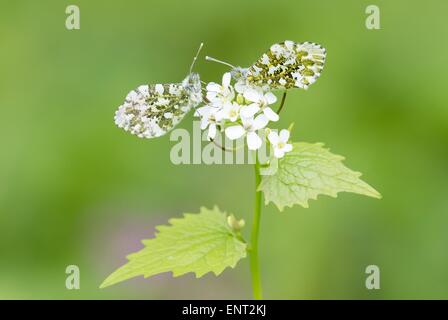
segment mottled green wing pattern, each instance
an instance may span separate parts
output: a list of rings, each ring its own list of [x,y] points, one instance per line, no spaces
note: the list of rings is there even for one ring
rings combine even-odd
[[[285,42],[272,45],[268,51],[248,69],[247,76],[248,82],[258,86],[268,86],[274,89],[281,89],[300,88],[307,89],[309,85],[315,82],[320,75],[324,66],[326,55],[326,50],[317,44],[308,42],[300,43],[296,43],[292,41],[285,41]]]
[[[189,110],[197,104],[190,99],[190,94],[181,83],[176,84],[165,84],[143,85],[132,91],[127,95],[125,101],[115,113],[115,124],[126,131],[143,138],[152,138],[161,136],[165,134],[178,124]]]

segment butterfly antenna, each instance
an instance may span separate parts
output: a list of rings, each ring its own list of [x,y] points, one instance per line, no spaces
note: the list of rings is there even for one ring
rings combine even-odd
[[[226,62],[213,58],[209,56],[206,56],[205,58],[206,60],[216,62],[221,64],[226,65],[232,68],[234,68],[236,67]]]
[[[201,43],[194,58],[193,59],[192,63],[190,67],[189,73],[191,73],[196,61],[203,46],[203,43]]]

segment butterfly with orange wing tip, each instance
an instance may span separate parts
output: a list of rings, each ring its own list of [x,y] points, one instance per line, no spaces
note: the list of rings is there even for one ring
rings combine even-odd
[[[202,42],[190,67],[190,74],[180,83],[158,84],[142,85],[130,92],[126,97],[124,102],[116,111],[114,119],[117,126],[132,134],[142,138],[152,138],[159,137],[167,133],[177,125],[192,108],[196,108],[202,101],[202,88],[199,74],[191,71],[202,47]]]
[[[233,78],[238,82],[246,82],[246,84],[273,89],[284,89],[299,88],[306,89],[317,80],[321,73],[325,63],[326,55],[326,50],[318,44],[309,42],[297,43],[288,40],[281,43],[273,44],[268,51],[263,54],[254,64],[247,68],[236,67],[225,62],[210,57],[206,57],[207,60],[213,61],[227,65],[232,68],[231,73]]]

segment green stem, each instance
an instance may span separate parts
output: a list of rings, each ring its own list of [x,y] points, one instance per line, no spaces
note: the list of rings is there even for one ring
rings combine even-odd
[[[278,115],[281,111],[284,105],[286,99],[287,91],[285,90],[283,94],[279,109],[278,108],[277,113]]]
[[[259,233],[261,214],[261,200],[262,198],[261,191],[257,191],[258,185],[259,187],[261,181],[260,170],[260,165],[258,161],[258,157],[256,153],[255,158],[255,196],[254,211],[252,228],[251,232],[250,255],[250,268],[252,279],[253,295],[256,300],[260,300],[263,299],[262,292],[261,280],[259,263],[258,250],[258,243]],[[284,105],[286,99],[287,91],[285,90],[282,97],[279,109],[277,110],[277,114],[280,113]]]
[[[253,294],[255,299],[258,300],[262,299],[262,291],[260,273],[258,253],[258,244],[259,230],[261,214],[261,192],[257,191],[257,187],[258,187],[261,181],[261,177],[259,171],[259,167],[258,158],[259,157],[255,156],[256,161],[255,168],[255,195],[254,212],[252,228],[251,235],[250,258],[250,267],[252,278]]]

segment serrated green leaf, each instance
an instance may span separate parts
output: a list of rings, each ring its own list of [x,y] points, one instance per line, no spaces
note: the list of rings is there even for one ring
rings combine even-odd
[[[171,271],[175,277],[190,272],[196,273],[196,277],[200,277],[209,272],[219,275],[227,267],[234,267],[238,261],[246,256],[246,245],[238,233],[229,226],[226,213],[221,211],[216,207],[209,209],[202,207],[199,214],[186,213],[183,218],[169,220],[170,226],[157,226],[158,233],[155,238],[142,241],[145,247],[141,250],[128,256],[129,262],[115,271],[101,284],[100,289],[137,276],[142,275],[146,278],[161,273]]]
[[[324,148],[322,143],[317,143],[313,144],[301,142],[293,144],[293,150],[278,161],[278,169],[275,174],[262,176],[262,180],[257,190],[264,192],[265,203],[273,202],[281,212],[286,205],[292,207],[295,203],[307,208],[309,199],[317,199],[318,194],[328,195],[336,198],[338,192],[349,192],[356,193],[376,198],[381,198],[381,195],[372,187],[360,179],[361,173],[350,170],[342,163],[344,157],[331,153],[328,149]]]

